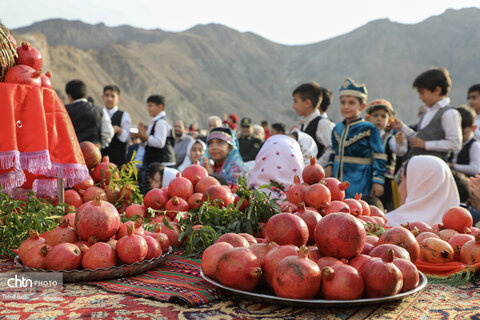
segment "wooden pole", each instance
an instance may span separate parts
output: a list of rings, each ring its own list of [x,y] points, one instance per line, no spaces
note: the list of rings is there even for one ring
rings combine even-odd
[[[57,178],[57,194],[59,204],[64,202],[64,178]]]

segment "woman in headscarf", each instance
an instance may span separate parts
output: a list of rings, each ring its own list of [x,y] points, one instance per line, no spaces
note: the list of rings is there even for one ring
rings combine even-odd
[[[226,179],[229,185],[238,185],[238,178],[245,175],[245,169],[239,150],[238,141],[233,131],[228,128],[217,127],[211,130],[207,138],[207,149],[206,153],[208,158],[204,157],[203,165],[207,170],[209,174],[216,174]],[[207,160],[209,159],[213,160],[213,165]]]
[[[442,222],[442,217],[445,211],[452,207],[459,206],[460,202],[458,191],[450,169],[444,161],[437,157],[425,155],[412,157],[406,164],[401,175],[402,179],[399,185],[399,190],[402,201],[402,205],[396,209],[386,214],[387,222],[387,226],[397,226],[410,222],[421,221],[431,225],[437,224]]]
[[[197,139],[198,140],[192,140],[188,145],[186,151],[186,155],[184,161],[179,165],[177,169],[181,172],[186,168],[191,165],[196,161],[200,162],[205,152],[206,148],[206,147],[205,143],[201,140]]]
[[[316,158],[318,152],[318,148],[313,138],[309,135],[308,134],[298,130],[299,129],[294,129],[290,135],[291,136],[297,141],[300,146],[304,161],[304,165],[306,166],[310,164],[310,157],[312,156]]]

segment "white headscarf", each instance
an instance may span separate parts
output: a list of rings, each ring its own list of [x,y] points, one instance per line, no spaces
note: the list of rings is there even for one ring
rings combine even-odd
[[[168,187],[169,183],[174,179],[176,178],[177,173],[179,173],[179,171],[178,170],[173,168],[165,167],[163,171],[162,184],[162,188]]]
[[[201,140],[197,139],[189,142],[189,143],[186,150],[186,155],[183,162],[178,166],[178,170],[181,172],[186,168],[191,165],[193,164],[193,163],[190,157],[190,153],[192,148],[195,143],[200,143],[202,146],[204,151],[206,150],[206,146],[204,142]],[[201,156],[200,160],[202,158]]]
[[[293,179],[296,174],[301,178],[304,165],[302,153],[299,144],[292,138],[286,135],[274,135],[265,141],[258,153],[255,160],[255,164],[250,174],[248,184],[255,189],[265,184],[270,184],[272,180],[282,185],[285,189],[293,183]]]
[[[304,161],[304,165],[306,166],[310,164],[310,157],[312,156],[316,158],[318,153],[318,148],[316,144],[314,139],[311,136],[304,132],[300,131],[297,129],[295,129],[294,132],[297,132],[298,138],[298,143],[300,146],[303,156]]]
[[[407,196],[403,205],[396,209],[386,214],[387,222],[387,226],[397,226],[409,222],[422,221],[430,225],[441,223],[444,212],[452,207],[459,206],[460,202],[458,190],[450,169],[444,161],[437,157],[425,155],[412,157],[408,162],[406,169],[406,184]]]

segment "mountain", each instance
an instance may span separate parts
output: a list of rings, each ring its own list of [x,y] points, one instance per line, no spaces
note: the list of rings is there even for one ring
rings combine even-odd
[[[315,81],[333,90],[334,99],[328,113],[335,122],[339,120],[338,88],[346,76],[367,85],[370,99],[385,98],[391,101],[399,117],[408,123],[415,122],[417,108],[421,103],[411,85],[416,76],[432,66],[445,66],[450,72],[453,84],[451,92],[452,105],[465,104],[466,89],[472,84],[480,82],[477,68],[480,43],[480,8],[467,8],[458,10],[447,10],[443,14],[431,17],[417,24],[400,24],[384,19],[376,20],[346,34],[310,45],[288,46],[275,43],[249,32],[242,33],[218,24],[198,25],[186,31],[176,33],[159,30],[147,30],[128,26],[110,27],[103,24],[90,25],[82,22],[58,19],[42,21],[13,31],[20,40],[27,39],[40,49],[44,57],[44,70],[50,70],[54,73],[53,85],[65,102],[64,86],[67,81],[76,78],[82,79],[87,83],[90,95],[100,104],[103,85],[114,83],[122,89],[120,106],[131,113],[134,123],[149,121],[145,100],[150,94],[164,94],[167,99],[166,113],[171,120],[184,119],[187,124],[196,121],[205,128],[207,117],[214,114],[233,113],[254,118],[257,123],[265,119],[274,122],[280,121],[292,125],[298,119],[292,108],[291,91],[302,82]]]

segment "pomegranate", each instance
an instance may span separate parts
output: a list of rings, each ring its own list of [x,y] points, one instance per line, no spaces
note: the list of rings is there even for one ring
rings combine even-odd
[[[38,243],[24,252],[23,258],[21,258],[22,264],[28,267],[40,269],[47,269],[46,262],[46,256],[51,246],[47,245],[44,243]]]
[[[232,233],[226,233],[219,237],[216,241],[216,243],[222,242],[226,242],[231,244],[234,247],[249,247],[250,245],[246,238],[245,238],[238,234]]]
[[[160,244],[158,240],[148,235],[145,235],[144,238],[147,244],[148,249],[147,251],[147,255],[145,256],[145,260],[148,260],[159,257],[162,255],[162,250]]]
[[[155,188],[147,192],[147,193],[144,198],[144,206],[147,208],[151,208],[155,210],[160,210],[164,208],[169,199],[168,198],[168,192],[164,190],[156,188]]]
[[[29,238],[28,238],[21,243],[18,249],[18,253],[20,260],[24,260],[25,253],[35,246],[42,244],[45,244],[45,239],[39,236],[38,232],[34,230],[30,230],[29,233]]]
[[[206,190],[212,186],[220,186],[220,182],[216,179],[214,177],[208,176],[199,180],[195,186],[195,192],[204,194]]]
[[[171,227],[171,229],[167,227],[164,223],[159,223],[159,227],[161,227],[162,233],[166,234],[169,240],[170,245],[174,248],[178,248],[181,246],[181,242],[179,239],[180,233],[181,235],[181,230],[178,224],[179,223],[172,222],[168,222]]]
[[[431,232],[432,228],[426,223],[424,222],[419,221],[415,222],[408,222],[404,225],[401,226],[409,230],[416,236],[421,233],[426,232]]]
[[[217,266],[218,262],[223,254],[230,250],[234,248],[230,243],[224,242],[217,242],[210,246],[204,251],[202,255],[201,266],[203,273],[207,276],[215,280],[217,279],[216,270],[217,272]]]
[[[104,242],[98,242],[89,247],[84,244],[81,248],[83,255],[81,262],[82,268],[93,270],[103,268],[109,268],[115,266],[117,258],[115,250],[108,244]]]
[[[288,256],[297,256],[299,251],[298,247],[291,245],[286,245],[282,246],[278,246],[271,248],[269,252],[264,256],[264,273],[265,279],[269,286],[272,287],[273,283],[274,270],[278,263],[284,258]]]
[[[35,70],[40,71],[42,67],[42,56],[39,50],[32,46],[27,42],[22,42],[21,46],[17,47],[17,55],[18,55],[15,59],[16,65],[25,65],[30,67]]]
[[[308,258],[308,248],[305,246],[301,246],[298,255],[287,256],[280,261],[274,269],[273,278],[273,288],[277,296],[282,297],[296,299],[311,299],[315,297],[319,291],[321,286],[321,276],[320,269],[315,262]]]
[[[150,236],[156,239],[160,244],[162,251],[162,253],[166,253],[169,252],[170,242],[168,236],[164,233],[161,232],[161,227],[158,223],[155,228],[154,232],[145,232],[145,234]]]
[[[251,235],[252,234],[244,233],[239,233],[239,235],[245,238],[249,244],[250,246],[254,244],[257,244],[257,242],[256,238]]]
[[[434,224],[432,227],[432,231],[433,233],[437,233],[442,230],[445,229],[443,225],[439,223],[440,224]]]
[[[475,235],[480,233],[480,229],[475,227],[470,228],[471,232],[469,233],[474,236],[475,236]]]
[[[456,230],[452,229],[443,229],[439,231],[438,230],[437,234],[440,238],[441,239],[448,242],[452,236],[459,234]]]
[[[456,234],[450,238],[448,242],[452,247],[454,251],[454,260],[461,260],[461,255],[460,255],[463,245],[467,242],[475,239],[474,236],[466,234]]]
[[[317,184],[310,185],[305,192],[305,203],[310,206],[318,210],[328,206],[330,204],[331,198],[330,190],[322,183],[315,183]]]
[[[375,246],[369,243],[365,243],[365,244],[361,252],[361,254],[363,254],[368,255],[372,250]]]
[[[355,200],[356,200],[361,204],[362,210],[362,215],[366,216],[370,216],[370,208],[369,204],[365,201],[361,199],[362,195],[361,193],[357,193],[355,196]]]
[[[187,202],[189,206],[190,209],[196,209],[200,207],[203,203],[203,194],[199,193],[193,193],[187,200]]]
[[[245,210],[249,203],[247,199],[243,199],[242,203],[239,206],[239,203],[242,199],[243,198],[236,194],[234,194],[234,206],[240,211],[245,212]]]
[[[94,182],[92,178],[91,177],[79,183],[75,185],[74,184],[74,188],[77,192],[84,191],[89,188],[89,187],[94,186]]]
[[[227,251],[220,257],[217,264],[216,275],[219,282],[225,285],[236,289],[248,291],[253,290],[259,281],[262,273],[260,263],[254,253],[247,248],[238,247],[240,248],[234,248]]]
[[[199,161],[195,161],[194,164],[191,165],[183,170],[182,175],[185,178],[191,181],[191,182],[194,188],[198,182],[203,178],[207,177],[208,176],[208,172],[203,166],[199,165]]]
[[[125,214],[127,218],[131,218],[136,216],[144,218],[147,216],[147,210],[144,205],[136,204],[130,204],[132,205],[128,206],[125,212]]]
[[[118,240],[128,235],[128,234],[127,230],[129,225],[132,225],[134,229],[134,234],[138,235],[143,236],[145,235],[145,231],[143,227],[144,219],[140,217],[133,221],[128,221],[122,224],[118,230],[116,234],[116,239]]]
[[[460,253],[461,259],[462,262],[468,264],[475,264],[479,262],[480,262],[480,235],[477,234],[474,240],[471,240],[465,243],[462,248]]]
[[[322,281],[321,291],[324,297],[324,298],[332,300],[349,300],[358,299],[362,297],[364,289],[364,282],[357,269],[349,265],[342,264],[338,264],[331,267],[325,267],[321,269]]]
[[[116,251],[118,256],[120,260],[128,264],[130,264],[143,261],[146,256],[148,252],[148,246],[146,240],[142,236],[134,234],[134,226],[131,224],[127,226],[127,236],[118,239],[116,246]]]
[[[91,186],[84,191],[80,191],[81,196],[82,194],[83,202],[86,203],[93,200],[98,193],[104,201],[107,201],[108,200],[104,189],[95,186]]]
[[[365,295],[369,298],[388,296],[398,294],[401,290],[403,286],[403,275],[397,266],[393,263],[394,255],[392,250],[388,250],[381,259],[376,257],[365,262],[360,269],[360,274],[364,280],[365,288]]]
[[[350,208],[345,202],[341,201],[333,200],[328,207],[326,207],[324,216],[325,215],[327,215],[331,213],[338,212],[350,213]]]
[[[203,200],[204,202],[208,201],[217,203],[218,201],[219,208],[221,208],[226,207],[232,203],[233,203],[234,199],[233,195],[230,190],[220,185],[215,185],[210,187],[204,192],[203,196]]]
[[[101,154],[100,150],[96,145],[91,142],[87,141],[82,141],[81,143],[80,141],[80,146],[85,162],[86,166],[90,169],[95,168],[101,161]]]
[[[30,85],[40,87],[41,85],[40,71],[36,71],[32,68],[28,66],[24,65],[16,65],[7,71],[4,80],[5,83],[13,83]]]
[[[120,189],[115,185],[106,185],[104,188],[107,199],[107,201],[113,204],[115,204],[120,198]]]
[[[386,219],[384,211],[383,211],[377,207],[373,205],[369,205],[370,209],[370,216],[377,216],[381,218],[385,221],[386,221]]]
[[[375,246],[377,245],[379,238],[377,236],[373,235],[367,235],[366,238],[366,242],[371,244]]]
[[[175,196],[174,197],[167,201],[165,207],[167,215],[169,218],[174,219],[179,212],[186,212],[189,210],[189,206],[187,202],[187,201],[182,198]]]
[[[350,265],[359,271],[360,271],[361,266],[366,262],[372,258],[371,256],[365,254],[361,254],[350,260]]]
[[[316,262],[320,269],[324,268],[325,267],[330,267],[336,264],[343,264],[343,262],[335,258],[331,257],[322,257],[318,259],[317,258]]]
[[[403,284],[401,292],[404,292],[412,290],[418,286],[420,277],[418,271],[417,267],[411,262],[407,260],[403,259],[394,259],[393,262],[401,272],[403,277]]]
[[[385,244],[394,244],[403,248],[407,250],[410,256],[411,261],[414,263],[420,254],[420,247],[416,239],[411,232],[406,229],[402,227],[392,227],[384,232],[379,238],[378,245]]]
[[[185,200],[187,200],[194,192],[193,186],[192,182],[188,179],[184,177],[182,177],[181,173],[178,173],[175,179],[174,179],[169,183],[168,188],[168,194],[171,198],[172,197],[176,196]]]
[[[374,218],[374,217],[369,216],[365,215],[361,215],[356,218],[366,223],[373,225],[377,224],[377,222]]]
[[[111,237],[116,234],[121,225],[120,216],[116,208],[111,204],[102,200],[99,194],[95,199],[84,204],[77,209],[75,221],[75,226],[80,239],[86,240],[95,235],[99,241],[106,241]]]
[[[58,227],[57,227],[50,232],[46,240],[46,243],[53,247],[54,246],[60,243],[74,243],[78,240],[77,235],[75,229],[69,226],[69,222],[67,220],[63,220]]]
[[[307,225],[304,220],[297,216],[292,214],[286,213],[281,213],[273,216],[268,220],[266,228],[266,237],[269,241],[273,241],[280,245],[285,245],[289,244],[297,246],[305,245],[307,243],[309,236],[309,230]]]
[[[52,83],[51,81],[52,73],[49,71],[44,74],[43,72],[40,76],[41,80],[41,86],[47,88],[52,89]]]
[[[303,170],[302,173],[302,177],[305,183],[309,185],[311,185],[319,182],[325,178],[325,173],[321,165],[320,165],[316,163],[316,159],[313,155],[310,158],[310,165],[306,166]]]
[[[294,214],[304,220],[307,226],[309,231],[309,235],[307,243],[311,244],[315,242],[314,235],[315,228],[322,217],[318,212],[305,209],[304,203],[300,203],[298,211]]]
[[[283,213],[284,212],[288,212],[293,213],[297,211],[298,211],[298,206],[288,201],[286,201],[281,203],[280,202],[280,207]]]
[[[350,198],[348,199],[344,199],[344,202],[349,206],[350,210],[350,214],[354,216],[360,216],[363,214],[362,207],[361,203],[355,199],[350,199]]]
[[[60,244],[53,246],[48,252],[46,256],[46,265],[47,269],[58,271],[63,270],[67,271],[77,269],[81,266],[82,256],[82,252],[75,244],[71,243],[60,243]]]
[[[319,252],[317,247],[315,246],[310,246],[308,247],[309,251],[309,256],[312,260],[316,261],[322,257],[321,253]]]
[[[298,176],[294,176],[294,182],[286,191],[286,197],[289,202],[297,205],[300,203],[305,201],[305,193],[307,189],[307,185],[301,183],[300,179]]]
[[[106,242],[106,243],[111,246],[114,250],[116,250],[116,246],[117,240],[113,239],[110,240]]]
[[[435,238],[440,239],[440,237],[436,234],[432,232],[421,232],[416,238],[417,241],[420,245],[424,239],[432,237]]]
[[[472,216],[468,210],[464,208],[460,207],[454,207],[449,209],[443,214],[442,221],[443,226],[448,229],[453,229],[460,233],[466,233],[467,228],[471,228],[473,224],[473,220]]]
[[[440,263],[449,262],[453,260],[454,255],[454,251],[450,244],[444,240],[433,238],[425,238],[420,245],[420,259],[427,262],[434,263]]]
[[[405,259],[411,261],[410,255],[407,250],[399,246],[392,244],[379,244],[379,245],[375,247],[370,251],[369,255],[372,257],[383,257],[384,254],[389,250],[393,251],[394,257],[396,258],[400,258]]]
[[[315,230],[315,239],[318,249],[322,255],[327,256],[350,259],[360,254],[365,244],[366,234],[365,227],[356,218],[349,214],[343,213],[332,213],[325,216],[319,221]]]
[[[65,203],[72,206],[76,208],[80,207],[83,203],[83,200],[81,196],[78,192],[73,189],[67,189],[69,190],[65,190],[64,193]]]
[[[267,253],[272,249],[279,246],[275,242],[271,242],[269,243],[260,243],[252,244],[249,248],[257,257],[260,263],[262,270],[264,270],[264,259]]]
[[[114,163],[108,162],[108,161],[104,156],[104,159],[94,168],[92,173],[91,175],[95,182],[100,183],[98,182],[102,182],[108,185],[110,181],[111,175],[111,171],[117,167]],[[118,173],[116,173],[117,177]]]
[[[386,226],[386,219],[384,218],[382,218],[378,216],[369,216],[373,219],[374,219],[377,224],[384,227]]]
[[[331,193],[331,200],[339,201],[343,201],[345,197],[345,190],[350,186],[349,182],[340,182],[338,179],[331,177],[325,179],[326,185],[327,186]]]

